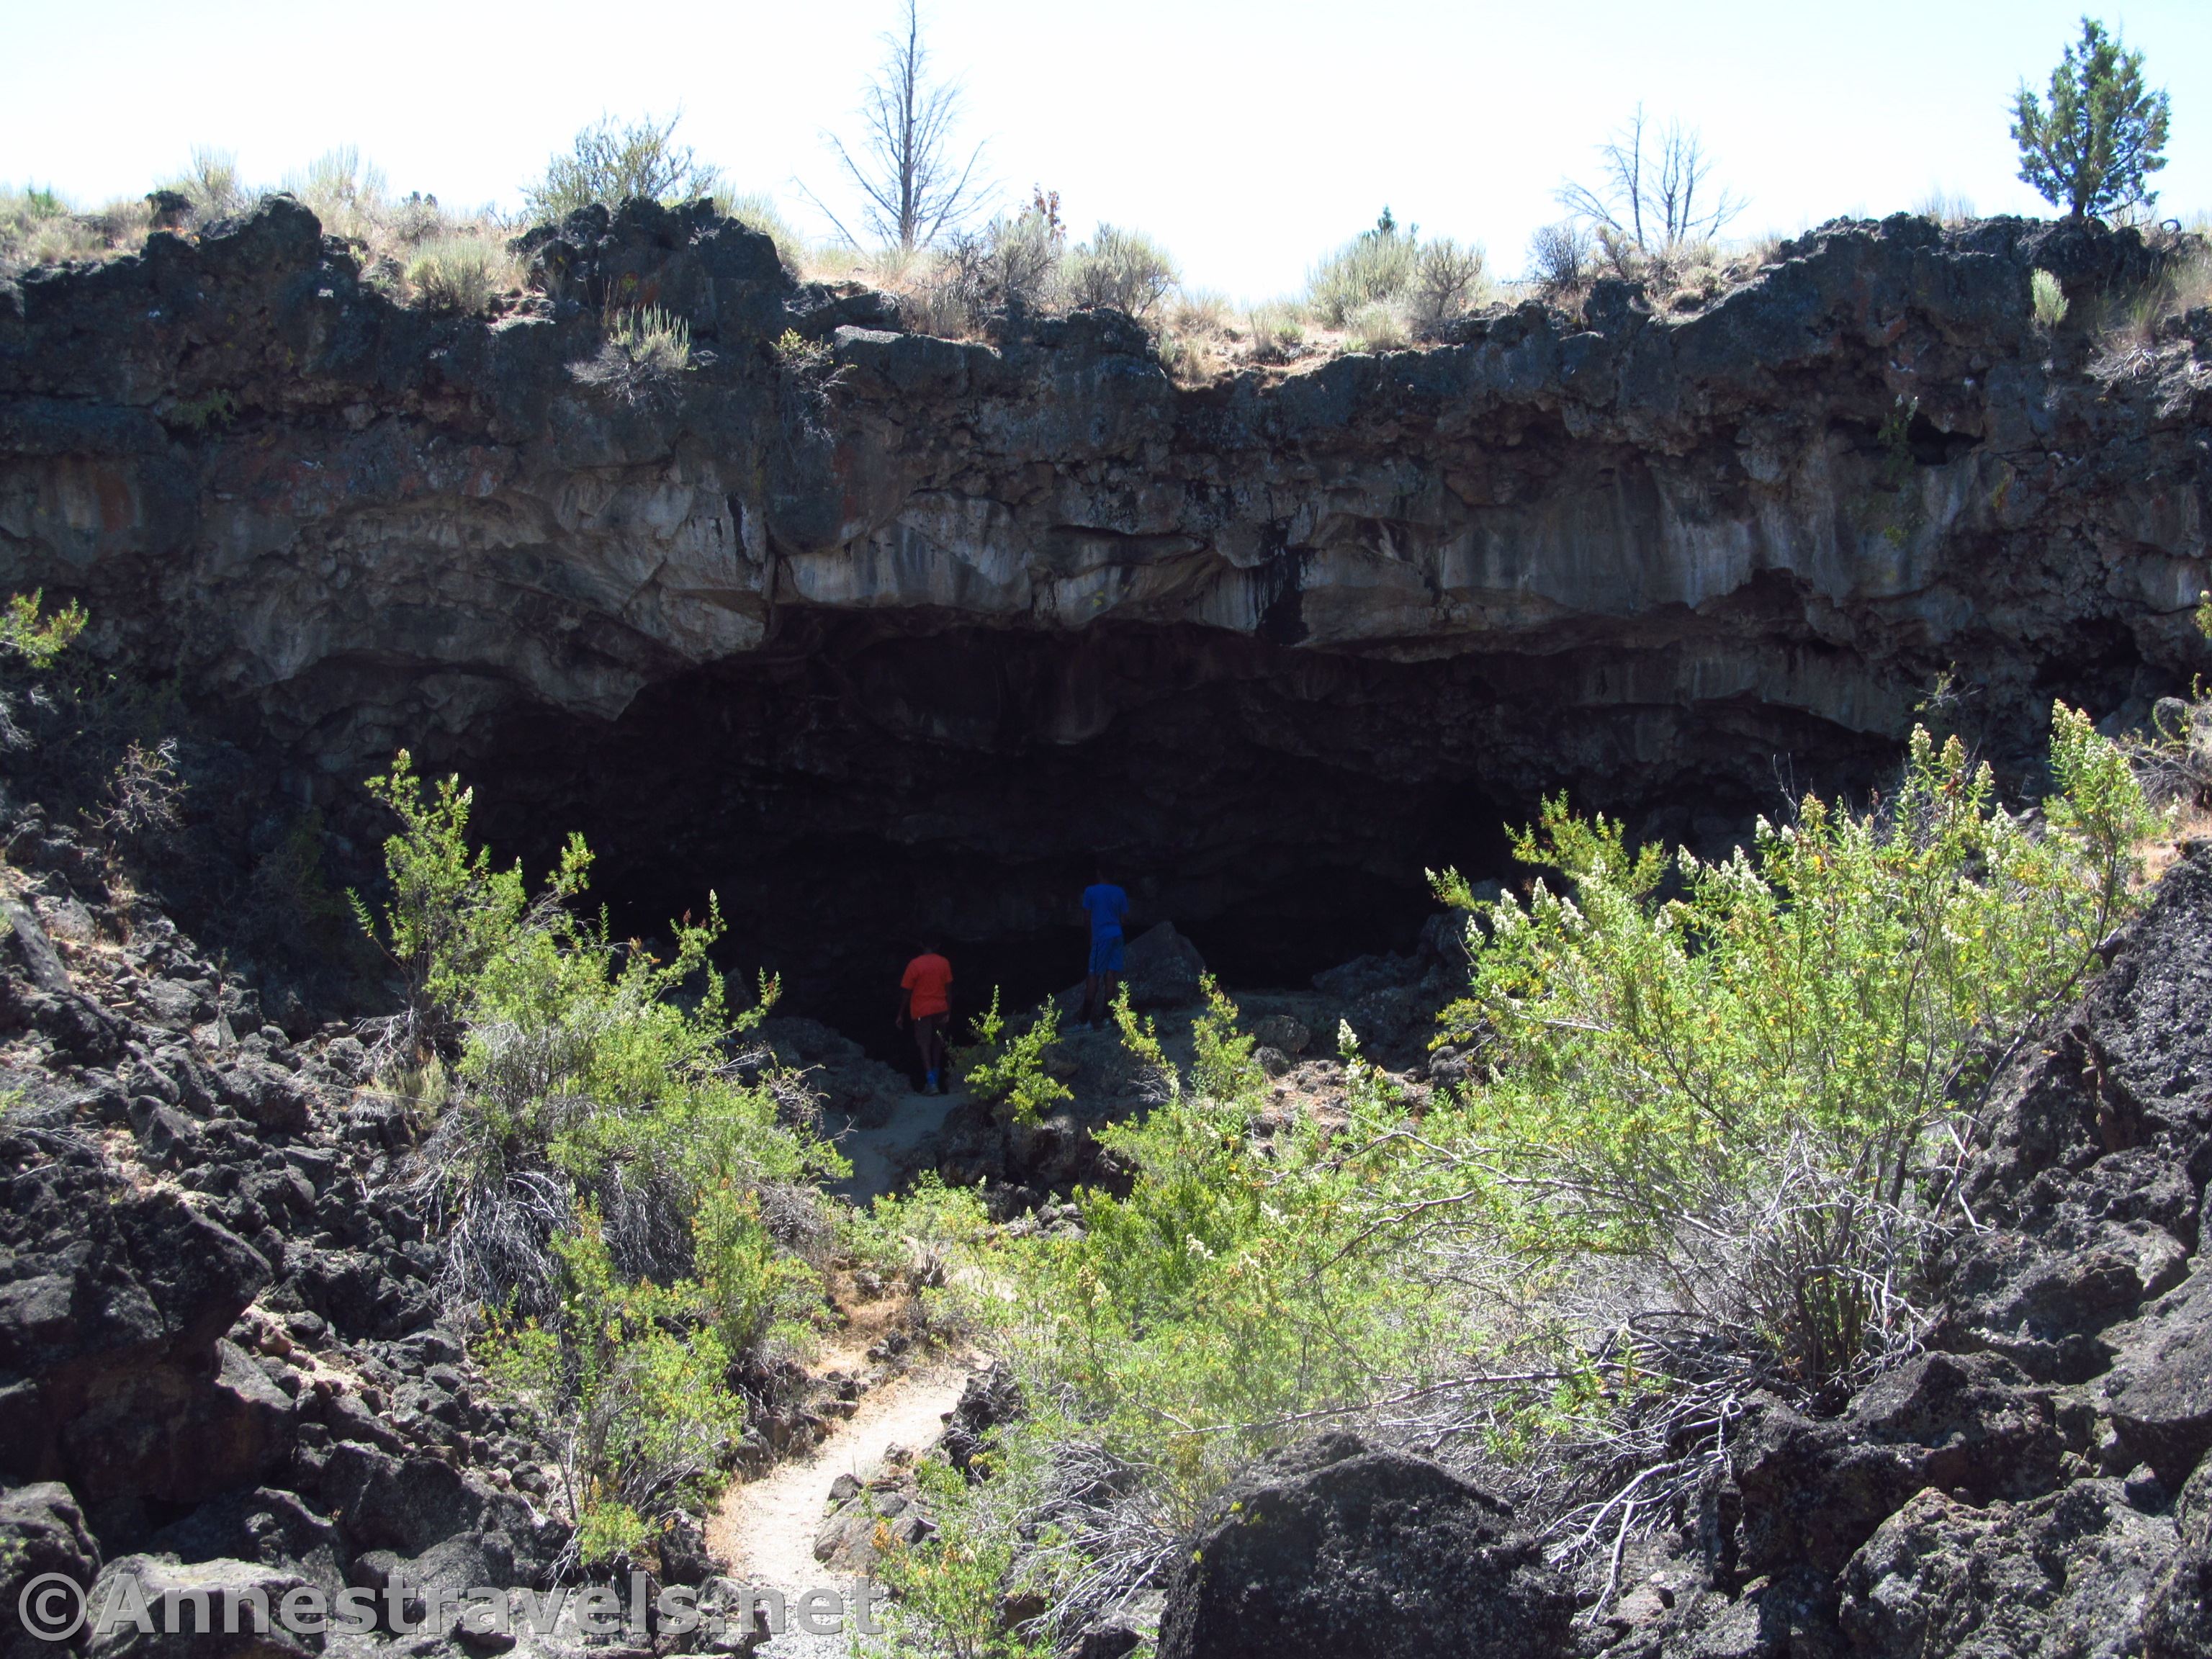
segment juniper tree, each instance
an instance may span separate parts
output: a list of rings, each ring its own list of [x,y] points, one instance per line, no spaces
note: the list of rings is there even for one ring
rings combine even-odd
[[[2144,86],[2142,52],[2130,51],[2099,21],[2084,16],[2081,41],[2067,48],[2049,81],[2047,106],[2023,82],[2016,95],[2011,133],[2021,153],[2020,178],[2075,218],[2153,204],[2156,194],[2145,189],[2146,175],[2163,168],[2170,112],[2167,93]]]

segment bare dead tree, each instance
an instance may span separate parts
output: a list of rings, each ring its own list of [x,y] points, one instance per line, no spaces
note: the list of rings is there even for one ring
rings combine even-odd
[[[1723,188],[1707,189],[1713,165],[1698,131],[1672,118],[1662,127],[1649,118],[1640,103],[1627,121],[1598,148],[1602,179],[1595,188],[1570,179],[1555,191],[1556,199],[1575,217],[1589,224],[1609,246],[1619,242],[1642,254],[1662,253],[1683,243],[1714,236],[1744,209],[1744,200]]]
[[[927,245],[970,212],[988,187],[975,174],[984,146],[979,143],[962,163],[950,141],[963,106],[963,90],[957,81],[933,80],[916,0],[903,0],[900,26],[882,36],[888,54],[864,94],[858,152],[835,134],[825,135],[848,177],[862,195],[861,218],[876,237],[908,251]],[[858,240],[827,206],[813,198],[843,236],[858,246]]]

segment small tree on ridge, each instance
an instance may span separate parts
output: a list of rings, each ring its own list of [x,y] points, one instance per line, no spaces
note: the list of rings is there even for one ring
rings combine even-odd
[[[908,252],[928,244],[969,215],[987,185],[975,175],[983,147],[978,143],[963,163],[951,147],[951,133],[962,109],[963,90],[958,82],[933,80],[916,0],[903,0],[899,27],[883,37],[889,53],[863,97],[860,155],[833,134],[829,140],[843,167],[862,195],[862,221],[882,240]],[[858,240],[817,198],[817,203],[846,238],[858,246]]]
[[[2080,44],[2067,48],[2049,81],[2047,107],[2023,82],[2016,95],[2011,133],[2022,155],[2020,178],[2075,219],[2152,204],[2156,194],[2144,189],[2147,174],[2162,169],[2170,112],[2167,92],[2146,88],[2142,77],[2143,53],[2126,51],[2118,35],[2109,35],[2101,22],[2084,16]]]
[[[1663,253],[1683,243],[1715,236],[1743,210],[1743,201],[1727,189],[1707,188],[1713,165],[1698,131],[1674,118],[1662,126],[1651,120],[1639,103],[1626,124],[1598,148],[1603,181],[1595,187],[1571,179],[1563,183],[1554,195],[1573,218],[1589,223],[1613,254],[1617,248],[1641,254]]]

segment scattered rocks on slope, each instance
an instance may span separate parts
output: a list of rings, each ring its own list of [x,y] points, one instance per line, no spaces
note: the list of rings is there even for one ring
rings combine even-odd
[[[1931,1486],[1972,1504],[2036,1497],[2058,1485],[2070,1429],[2074,1450],[2087,1443],[2087,1412],[2066,1413],[2052,1389],[2033,1387],[2016,1366],[1997,1356],[1927,1353],[1883,1377],[1856,1397],[1838,1418],[1822,1421],[1770,1401],[1735,1449],[1733,1474],[1743,1505],[1741,1564],[1751,1573],[1772,1573],[1804,1566],[1829,1577],[1839,1571],[1879,1524],[1915,1492]]]
[[[364,1068],[360,1043],[337,1031],[303,1044],[271,1023],[145,900],[118,896],[69,843],[18,834],[11,843],[33,862],[35,907],[13,904],[14,952],[0,952],[0,1081],[14,1097],[0,1113],[0,1652],[15,1659],[23,1642],[9,1585],[37,1571],[61,1571],[80,1584],[128,1574],[151,1596],[168,1589],[380,1584],[393,1571],[464,1585],[544,1584],[569,1534],[543,1504],[550,1456],[528,1419],[492,1399],[459,1343],[436,1328],[428,1277],[436,1260],[397,1172],[410,1134],[391,1103],[354,1092]],[[289,1638],[118,1634],[97,1651],[274,1657],[302,1651]]]

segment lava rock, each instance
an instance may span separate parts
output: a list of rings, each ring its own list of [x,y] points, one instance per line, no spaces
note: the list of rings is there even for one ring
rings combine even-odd
[[[304,1659],[309,1650],[275,1617],[285,1594],[306,1583],[299,1575],[257,1562],[222,1559],[182,1564],[153,1556],[131,1554],[107,1565],[93,1588],[90,1604],[95,1609],[143,1607],[151,1630],[141,1629],[135,1620],[111,1618],[107,1633],[95,1633],[85,1646],[88,1659]],[[122,1600],[126,1592],[115,1582],[125,1577],[135,1582],[135,1603]],[[178,1630],[167,1630],[167,1602],[175,1596]],[[265,1631],[258,1629],[255,1607],[266,1607],[270,1613]],[[226,1611],[236,1606],[235,1634],[225,1632]]]
[[[1878,1525],[1914,1492],[1929,1486],[1972,1496],[1975,1502],[2033,1497],[2058,1484],[2064,1444],[2051,1392],[2030,1386],[2020,1370],[1999,1356],[1926,1353],[1863,1389],[1839,1418],[1822,1421],[1771,1401],[1739,1443],[1732,1463],[1742,1507],[1742,1564],[1753,1572],[1776,1572],[1802,1563],[1824,1574],[1838,1571]]]
[[[483,1501],[452,1466],[431,1458],[402,1459],[353,1442],[335,1445],[322,1475],[321,1490],[349,1536],[360,1547],[390,1548],[411,1556],[477,1523],[483,1511]]]
[[[1158,1643],[1159,1659],[1417,1659],[1495,1656],[1497,1659],[1544,1659],[1567,1654],[1573,1597],[1533,1541],[1510,1537],[1508,1506],[1435,1463],[1392,1450],[1371,1449],[1352,1436],[1333,1436],[1291,1455],[1238,1489],[1223,1513],[1194,1540],[1170,1589]]]
[[[67,1465],[88,1501],[151,1498],[170,1504],[195,1502],[229,1488],[255,1484],[286,1462],[292,1447],[294,1403],[253,1361],[229,1341],[217,1341],[214,1376],[182,1363],[156,1364],[106,1374],[86,1390],[84,1407],[63,1432]]]
[[[52,1659],[57,1647],[31,1636],[20,1624],[18,1599],[33,1578],[57,1572],[82,1588],[89,1588],[101,1566],[101,1553],[70,1488],[58,1482],[44,1482],[0,1492],[0,1659]]]
[[[246,1056],[221,1074],[218,1085],[226,1101],[250,1121],[266,1132],[281,1134],[295,1133],[307,1127],[312,1096],[289,1071],[268,1060]]]
[[[2212,1273],[2199,1273],[2146,1311],[2142,1318],[2109,1334],[2120,1356],[2104,1385],[2113,1423],[2126,1445],[2150,1463],[2170,1488],[2179,1488],[2212,1446]]]
[[[2181,1545],[2153,1589],[2143,1615],[2143,1659],[2212,1659],[2212,1461],[2201,1464],[2176,1501],[2173,1514]]]
[[[12,1168],[0,1222],[0,1378],[15,1376],[11,1408],[0,1413],[0,1466],[24,1479],[64,1478],[88,1505],[133,1492],[190,1503],[250,1476],[282,1442],[278,1419],[290,1407],[243,1358],[218,1352],[217,1341],[270,1278],[264,1258],[172,1190],[140,1191],[105,1170],[96,1148],[64,1136],[0,1133],[0,1167]]]
[[[1991,1146],[1966,1182],[1966,1207],[1984,1224],[1954,1244],[1946,1265],[1946,1310],[1931,1340],[1940,1346],[2002,1352],[2039,1379],[2077,1383],[2101,1376],[2118,1353],[2113,1329],[2180,1282],[2203,1234],[2198,1196],[2212,1172],[2212,1028],[2200,1012],[2212,997],[2212,843],[2198,842],[2165,876],[2150,906],[2116,945],[2111,965],[2047,1042],[2032,1048],[1993,1085],[1999,1109]]]
[[[1171,922],[1163,921],[1127,944],[1125,947],[1123,980],[1133,1007],[1154,1010],[1192,1006],[1201,1000],[1205,963],[1194,945],[1177,932]]]
[[[173,1555],[185,1564],[230,1559],[252,1561],[297,1571],[333,1598],[347,1583],[350,1556],[334,1521],[313,1510],[295,1492],[264,1486],[224,1493],[154,1533],[148,1541],[149,1553]]]
[[[0,900],[0,921],[5,921],[12,949],[35,986],[50,995],[60,998],[71,997],[74,988],[68,970],[36,915],[28,907],[13,899]]]
[[[1848,1565],[1838,1620],[1856,1654],[1872,1659],[1919,1659],[1932,1654],[2002,1654],[2023,1659],[2075,1655],[2110,1659],[2142,1652],[2146,1603],[2175,1548],[2172,1521],[2143,1515],[2128,1503],[2117,1481],[2088,1479],[2027,1504],[1972,1507],[1932,1490],[1919,1492],[1884,1523]]]
[[[986,1369],[969,1377],[949,1419],[940,1443],[950,1463],[972,1480],[974,1459],[983,1450],[991,1431],[1024,1415],[1027,1406],[1010,1364],[995,1359]]]

